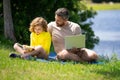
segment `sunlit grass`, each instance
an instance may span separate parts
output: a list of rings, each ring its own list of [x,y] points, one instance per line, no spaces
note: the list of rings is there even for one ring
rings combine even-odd
[[[120,3],[110,3],[112,4],[108,3],[110,4],[106,3],[98,4],[94,4],[90,3],[92,4],[87,4],[87,7],[90,8],[92,7],[94,10],[120,10]]]

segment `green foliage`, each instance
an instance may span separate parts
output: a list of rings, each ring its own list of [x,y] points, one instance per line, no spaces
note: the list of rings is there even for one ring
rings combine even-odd
[[[98,61],[107,63],[109,62],[112,63],[110,62],[115,62],[119,61],[119,60],[116,53],[112,53],[111,57],[107,55],[99,55],[99,57]]]
[[[117,54],[114,53],[111,58],[111,60],[110,58],[111,62],[115,62],[119,60],[118,59]]]
[[[0,35],[0,48],[9,49],[11,49],[9,50],[13,49],[13,44],[14,44],[10,39],[6,39],[3,35]]]
[[[3,11],[2,13],[3,10],[3,6],[2,8],[3,4],[2,6],[2,1],[0,1],[0,34],[3,34]]]
[[[103,55],[99,55],[99,57],[98,61],[103,62],[107,62],[105,63],[110,62],[110,58],[106,55],[107,56]]]
[[[29,44],[29,37],[30,33],[28,29],[29,27],[30,22],[36,17],[41,16],[47,20],[48,22],[53,21],[54,21],[54,15],[55,15],[54,13],[58,8],[63,7],[67,7],[70,12],[70,20],[75,22],[79,24],[80,24],[81,27],[84,35],[85,33],[87,38],[86,40],[87,44],[86,45],[87,48],[93,48],[95,44],[97,44],[99,42],[99,38],[95,36],[93,31],[91,27],[90,29],[90,25],[92,25],[92,23],[91,22],[83,24],[82,23],[86,21],[88,19],[94,17],[95,13],[95,11],[89,9],[89,11],[87,8],[85,3],[80,0],[49,0],[51,1],[47,0],[26,0],[28,1],[22,0],[11,0],[11,5],[13,20],[15,30],[15,34],[18,42],[22,43]]]

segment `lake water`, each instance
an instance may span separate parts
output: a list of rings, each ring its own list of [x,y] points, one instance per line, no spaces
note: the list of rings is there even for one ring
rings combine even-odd
[[[110,57],[111,57],[113,53],[116,53],[119,59],[120,59],[120,10],[106,10],[104,11],[97,11],[98,14],[96,15],[94,19],[90,19],[94,24],[90,27],[92,27],[95,33],[95,35],[99,36],[100,40],[99,44],[95,46],[94,50],[100,55],[106,55]]]

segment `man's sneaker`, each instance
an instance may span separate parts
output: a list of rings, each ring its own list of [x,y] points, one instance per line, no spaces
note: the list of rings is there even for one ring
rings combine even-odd
[[[11,58],[20,58],[20,55],[14,53],[10,53],[9,56]]]

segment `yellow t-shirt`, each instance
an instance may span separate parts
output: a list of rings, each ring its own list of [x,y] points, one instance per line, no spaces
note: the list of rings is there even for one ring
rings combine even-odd
[[[36,33],[32,32],[30,36],[30,46],[35,46],[33,47],[38,46],[39,46],[39,45],[43,47],[43,48],[47,53],[48,55],[50,51],[51,41],[51,36],[49,32],[41,32],[38,36]]]

